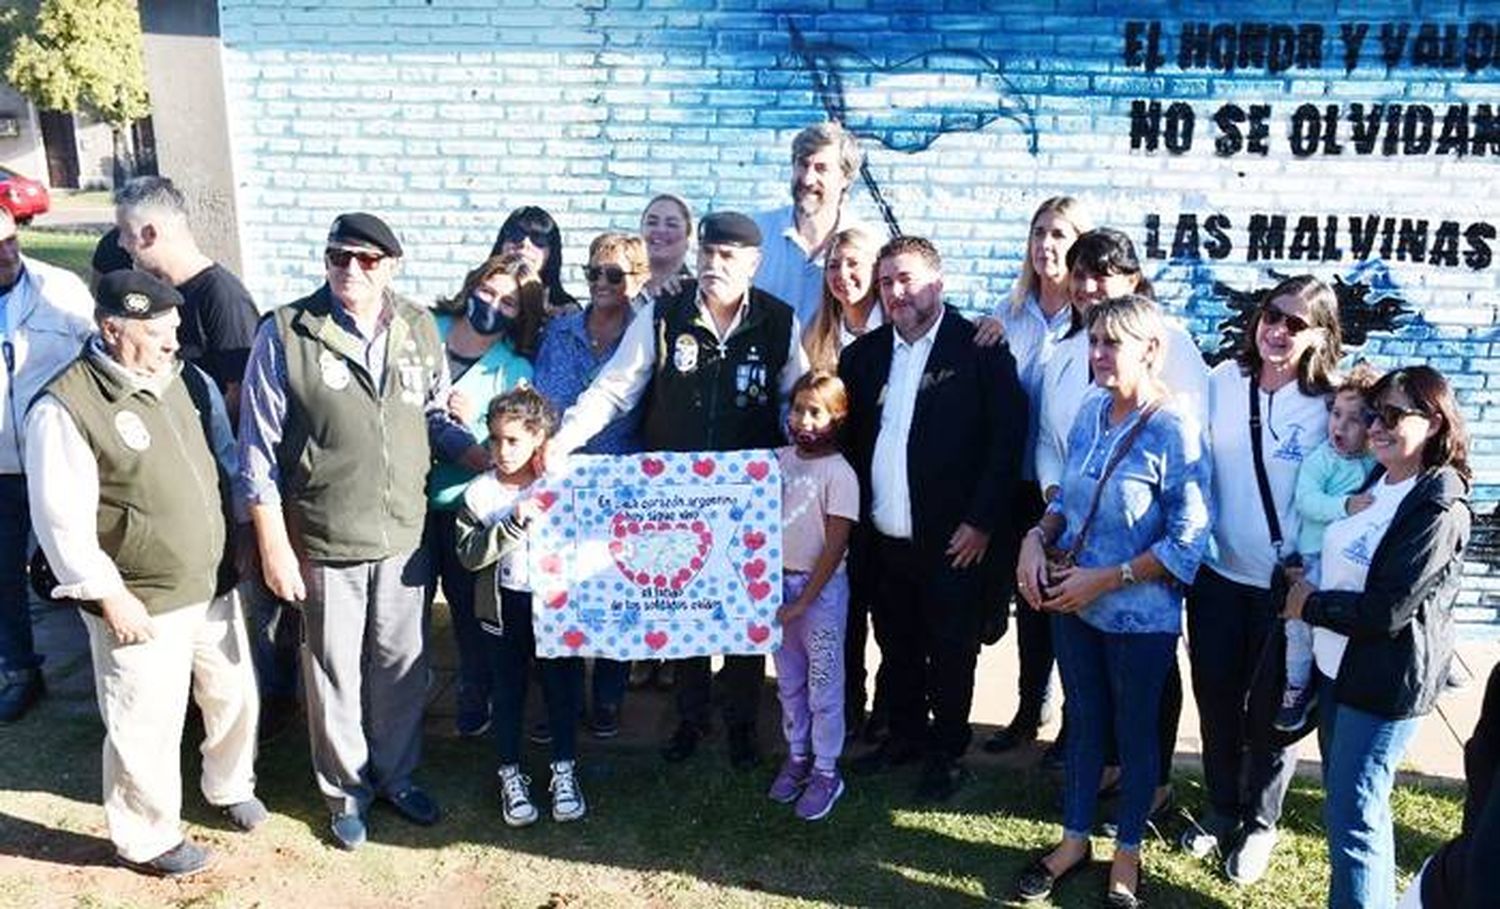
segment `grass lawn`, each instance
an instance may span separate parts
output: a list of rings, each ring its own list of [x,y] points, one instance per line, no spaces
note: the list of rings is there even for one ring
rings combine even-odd
[[[91,262],[94,249],[100,239],[98,234],[61,232],[27,229],[21,229],[19,233],[21,248],[24,254],[74,272],[87,282],[91,274]]]
[[[99,799],[99,727],[95,717],[45,707],[0,739],[0,906],[346,907],[581,906],[970,906],[1003,904],[1028,855],[1057,838],[1057,784],[1041,772],[974,760],[976,779],[942,808],[920,807],[910,799],[915,770],[873,780],[857,777],[828,821],[806,825],[763,797],[772,769],[741,775],[729,770],[718,740],[684,766],[666,766],[647,747],[602,746],[581,736],[581,767],[591,815],[575,825],[556,825],[546,814],[532,829],[510,830],[500,820],[489,742],[429,736],[421,776],[447,812],[442,824],[416,829],[378,805],[370,817],[371,844],[350,855],[325,846],[325,814],[311,778],[304,733],[290,733],[262,750],[258,791],[274,814],[268,825],[250,837],[231,832],[202,802],[193,781],[185,789],[185,814],[195,835],[220,853],[215,869],[183,883],[161,882],[112,867]],[[1239,891],[1212,870],[1152,840],[1147,846],[1148,879],[1143,895],[1152,907],[1315,907],[1325,900],[1326,864],[1319,817],[1321,793],[1312,782],[1299,779],[1287,801],[1284,838],[1265,883]],[[1393,799],[1399,864],[1406,879],[1435,847],[1458,830],[1462,799],[1457,791],[1402,787]],[[1096,905],[1105,882],[1103,861],[1061,887],[1055,906]],[[1183,775],[1178,784],[1179,800],[1196,811],[1202,795],[1198,780]],[[541,753],[532,751],[533,794],[545,807],[546,785]],[[186,747],[183,766],[196,775],[196,751]],[[1095,856],[1108,857],[1108,843],[1096,839]],[[1175,819],[1164,833],[1173,839],[1184,823]]]

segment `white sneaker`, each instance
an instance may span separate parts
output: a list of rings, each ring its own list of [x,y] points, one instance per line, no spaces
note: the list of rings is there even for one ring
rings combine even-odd
[[[1279,839],[1276,829],[1255,829],[1247,833],[1238,847],[1226,859],[1224,867],[1225,874],[1231,881],[1242,886],[1252,885],[1262,879],[1267,872],[1272,852]]]
[[[552,799],[552,814],[555,821],[565,822],[583,818],[587,810],[586,804],[575,774],[575,763],[571,761],[558,761],[551,765],[552,775],[549,787]]]
[[[522,774],[518,765],[505,765],[500,768],[499,774],[501,785],[502,813],[505,823],[512,827],[523,827],[534,823],[538,817],[538,813],[529,793],[529,778]]]

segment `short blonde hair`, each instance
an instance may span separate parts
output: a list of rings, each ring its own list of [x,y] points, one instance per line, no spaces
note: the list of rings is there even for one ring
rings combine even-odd
[[[645,243],[640,236],[619,232],[606,232],[595,237],[589,246],[588,260],[591,265],[596,257],[618,252],[627,261],[631,274],[648,274],[650,267]]]
[[[1147,364],[1151,376],[1159,376],[1164,362],[1167,345],[1166,323],[1158,305],[1149,298],[1137,293],[1105,300],[1091,307],[1087,316],[1087,329],[1091,334],[1096,330],[1105,338],[1118,341],[1127,338],[1156,343],[1157,353]]]

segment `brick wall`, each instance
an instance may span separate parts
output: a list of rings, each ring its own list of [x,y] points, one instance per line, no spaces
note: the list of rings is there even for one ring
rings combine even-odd
[[[891,216],[905,232],[930,235],[944,252],[954,301],[974,310],[993,307],[1019,268],[1028,216],[1042,198],[1062,192],[1085,197],[1101,221],[1129,231],[1145,255],[1160,295],[1213,353],[1238,293],[1268,286],[1274,273],[1312,272],[1343,285],[1356,351],[1383,366],[1418,358],[1444,369],[1459,387],[1474,429],[1482,511],[1500,499],[1500,330],[1497,326],[1497,162],[1500,152],[1500,25],[1492,5],[1445,0],[1302,2],[1217,3],[1135,2],[1125,18],[1090,0],[967,2],[957,0],[393,0],[220,0],[226,85],[248,285],[265,305],[293,299],[320,281],[318,250],[329,220],[340,211],[363,208],[385,214],[408,245],[401,289],[425,299],[454,290],[463,272],[482,257],[509,208],[541,203],[564,227],[568,281],[594,232],[633,227],[647,197],[672,190],[703,209],[759,209],[787,203],[788,142],[799,127],[833,113],[864,136],[870,181],[856,188],[855,205],[870,220]],[[1500,550],[1473,564],[1462,618],[1474,628],[1500,620]]]

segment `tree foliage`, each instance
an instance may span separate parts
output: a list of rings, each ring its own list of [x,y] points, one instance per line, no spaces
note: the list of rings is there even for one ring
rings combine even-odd
[[[141,27],[134,0],[40,0],[33,18],[17,12],[14,23],[0,21],[0,32],[13,27],[20,33],[11,44],[5,69],[5,79],[40,108],[76,112],[84,108],[97,114],[118,132],[150,112],[143,61]]]

